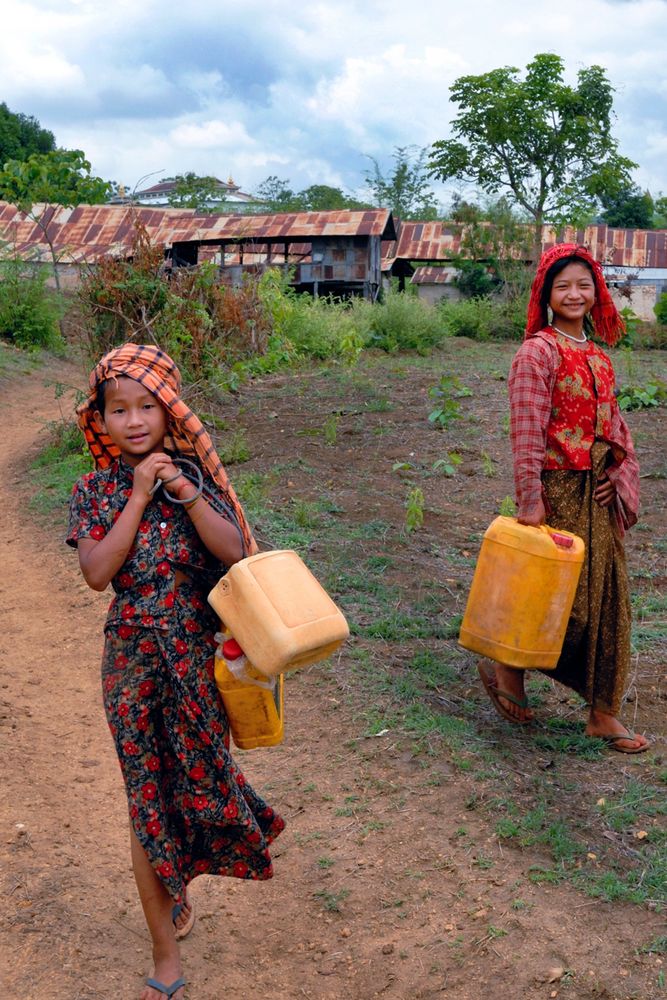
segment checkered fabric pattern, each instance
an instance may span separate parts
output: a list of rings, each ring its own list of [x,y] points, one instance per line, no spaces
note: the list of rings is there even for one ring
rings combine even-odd
[[[77,408],[78,421],[98,469],[106,469],[119,455],[119,450],[95,420],[95,402],[97,389],[102,382],[120,376],[126,376],[140,383],[157,398],[168,414],[169,430],[165,442],[167,448],[188,455],[195,456],[220,488],[224,499],[236,514],[245,540],[246,550],[250,555],[258,551],[243,510],[231,485],[211,439],[198,417],[191,411],[181,397],[181,375],[173,360],[156,346],[126,343],[105,355],[90,374],[90,397]]]
[[[547,433],[551,412],[553,390],[560,361],[560,355],[552,334],[543,330],[524,341],[512,364],[508,383],[511,413],[510,433],[514,462],[515,486],[520,515],[530,512],[540,499],[544,499],[541,477],[545,456]],[[621,414],[619,406],[615,405],[612,410],[611,429],[609,442],[615,462],[605,470],[617,489],[615,511],[617,522],[622,532],[637,522],[639,506],[639,468],[629,430]]]

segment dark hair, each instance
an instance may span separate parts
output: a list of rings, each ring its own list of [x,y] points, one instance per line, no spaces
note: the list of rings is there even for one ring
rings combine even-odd
[[[96,391],[94,409],[104,416],[105,408],[105,401],[107,380],[103,380],[98,385]]]
[[[558,259],[550,266],[546,273],[540,297],[540,305],[542,312],[544,322],[547,322],[548,315],[547,310],[551,296],[553,284],[557,276],[570,264],[575,263],[582,264],[590,273],[597,293],[597,286],[593,269],[588,261],[574,253],[572,255]],[[589,315],[584,316],[584,329],[587,334],[592,334],[594,331],[594,325]]]

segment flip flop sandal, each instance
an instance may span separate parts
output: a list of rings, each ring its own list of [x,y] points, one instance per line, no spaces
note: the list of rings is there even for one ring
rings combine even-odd
[[[194,901],[189,898],[188,903],[190,907],[190,915],[186,923],[181,927],[176,927],[175,922],[178,917],[182,912],[184,908],[182,903],[176,903],[172,909],[172,918],[175,928],[175,936],[177,941],[184,939],[191,931],[194,925],[196,917],[195,910]]]
[[[618,745],[620,741],[637,739],[636,735],[631,730],[626,730],[625,734],[612,734],[599,736],[595,738],[603,740],[609,748],[621,753],[630,754],[634,754],[641,753],[649,749],[651,745],[650,742],[638,747],[630,748]]]
[[[153,978],[148,978],[145,984],[170,998],[182,987],[186,985],[186,980],[183,978],[179,978],[169,985],[167,985]]]
[[[511,714],[502,704],[499,699],[501,697],[524,709],[528,707],[527,695],[520,699],[510,693],[498,688],[495,682],[495,672],[486,666],[485,661],[480,661],[477,665],[477,669],[485,689],[497,713],[506,720],[516,725],[528,725],[533,721],[529,719],[522,720]]]

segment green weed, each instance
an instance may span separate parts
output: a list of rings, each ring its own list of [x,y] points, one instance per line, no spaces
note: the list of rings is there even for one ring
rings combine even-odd
[[[337,892],[332,892],[325,890],[319,890],[313,893],[313,896],[321,901],[326,912],[341,913],[341,904],[349,895],[349,890],[343,888]]]
[[[230,465],[243,463],[248,461],[251,456],[250,448],[246,438],[246,432],[244,428],[239,428],[230,435],[224,438],[218,449],[221,460],[224,465]]]
[[[409,491],[405,502],[406,512],[406,529],[410,532],[418,529],[423,525],[424,515],[424,496],[423,492],[420,488],[416,487]]]
[[[443,375],[438,384],[428,389],[429,398],[435,400],[437,405],[429,414],[428,418],[431,423],[440,428],[448,428],[453,421],[461,418],[460,405],[457,399],[468,396],[472,396],[472,391],[461,383],[457,376],[449,375]]]

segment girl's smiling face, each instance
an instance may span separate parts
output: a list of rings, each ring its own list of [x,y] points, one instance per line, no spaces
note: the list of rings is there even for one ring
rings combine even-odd
[[[572,324],[580,327],[584,318],[591,310],[595,301],[595,285],[592,273],[585,264],[574,261],[563,268],[554,279],[549,300],[549,304],[554,314],[554,326]]]
[[[163,450],[165,434],[167,430],[167,417],[165,411],[154,395],[138,382],[128,377],[120,376],[106,382],[104,401],[104,414],[96,411],[96,418],[113,442],[120,450],[122,456],[129,465],[135,466],[144,458],[153,452]]]

